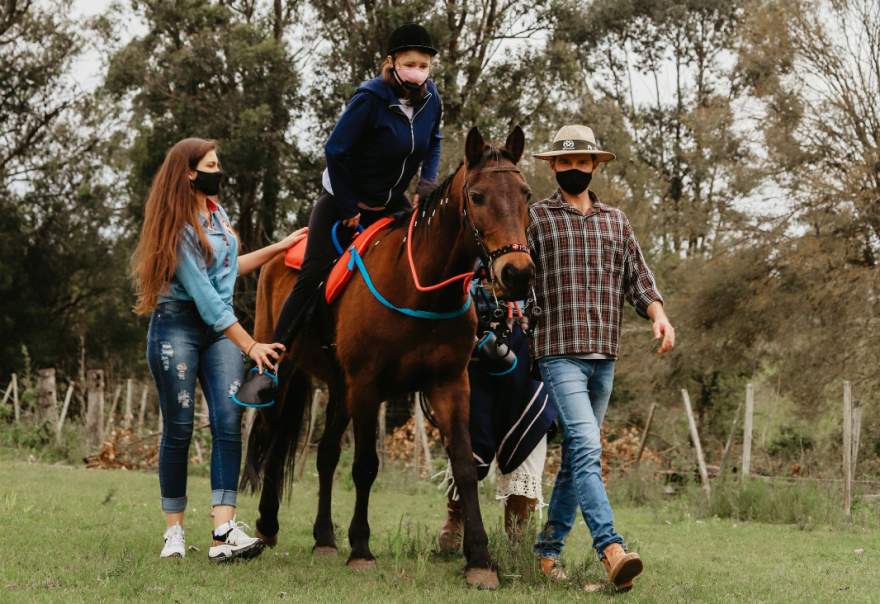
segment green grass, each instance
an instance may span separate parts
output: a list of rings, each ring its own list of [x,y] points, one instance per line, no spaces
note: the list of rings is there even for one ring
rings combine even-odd
[[[158,560],[162,530],[157,477],[151,473],[91,470],[11,460],[8,449],[0,461],[0,602],[86,602],[127,600],[173,602],[259,602],[284,599],[300,602],[529,602],[545,600],[655,602],[877,602],[880,597],[880,531],[864,528],[835,529],[696,518],[677,507],[616,507],[617,526],[646,562],[646,572],[631,594],[584,593],[579,585],[603,576],[590,550],[585,527],[579,522],[565,552],[566,565],[575,580],[566,585],[550,584],[537,574],[526,543],[511,548],[501,530],[501,508],[484,492],[483,508],[493,550],[500,565],[502,588],[494,593],[472,591],[464,585],[462,558],[433,555],[433,537],[442,520],[444,501],[435,487],[388,468],[377,481],[371,503],[372,547],[380,562],[373,572],[355,575],[343,566],[348,547],[344,537],[352,509],[353,490],[348,467],[340,466],[333,511],[343,552],[335,560],[310,556],[312,522],[316,504],[316,480],[312,474],[295,486],[293,500],[281,508],[281,544],[255,561],[220,567],[207,562],[210,526],[208,478],[190,476],[187,544],[199,548],[182,561]],[[239,519],[253,524],[257,502],[253,496],[240,496]]]

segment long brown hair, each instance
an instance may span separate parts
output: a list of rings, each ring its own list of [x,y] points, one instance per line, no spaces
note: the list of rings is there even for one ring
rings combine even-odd
[[[133,310],[140,315],[147,315],[155,308],[159,296],[171,281],[177,267],[177,248],[181,232],[186,224],[192,225],[198,236],[202,252],[209,264],[211,260],[211,249],[199,220],[196,194],[188,175],[208,152],[217,148],[216,141],[197,138],[187,138],[176,143],[168,152],[159,170],[154,178],[144,210],[144,221],[138,244],[131,261],[131,272],[138,300]]]

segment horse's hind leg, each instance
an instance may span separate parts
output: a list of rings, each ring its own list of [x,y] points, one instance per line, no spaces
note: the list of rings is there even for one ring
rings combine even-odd
[[[477,487],[477,471],[474,462],[468,426],[469,420],[469,388],[467,374],[462,374],[460,378],[432,387],[427,393],[440,429],[445,438],[454,478],[461,502],[464,519],[463,549],[466,559],[466,577],[469,584],[484,589],[496,589],[500,583],[488,550],[488,541],[480,511]]]
[[[360,389],[352,388],[352,392],[358,392],[357,396],[352,396],[350,406],[354,423],[355,437],[355,456],[352,468],[352,475],[356,490],[355,508],[348,534],[352,552],[347,563],[349,567],[355,570],[363,570],[371,567],[376,563],[369,546],[370,530],[368,519],[368,511],[370,491],[377,474],[379,464],[376,449],[376,440],[377,420],[379,401]]]
[[[315,542],[312,553],[321,554],[335,554],[337,550],[335,539],[335,531],[331,514],[332,489],[334,476],[341,450],[341,438],[349,423],[349,417],[344,398],[344,386],[341,379],[329,386],[329,401],[327,406],[325,426],[319,445],[317,457],[317,467],[319,474],[319,494],[318,509],[313,528],[313,535]]]
[[[304,407],[310,388],[310,380],[301,372],[295,372],[288,378],[286,387],[277,407],[264,410],[261,420],[270,424],[274,424],[272,440],[265,456],[265,463],[259,507],[259,517],[256,523],[257,533],[269,546],[276,546],[279,528],[278,511],[285,484],[285,470],[294,463],[299,431],[301,426]]]

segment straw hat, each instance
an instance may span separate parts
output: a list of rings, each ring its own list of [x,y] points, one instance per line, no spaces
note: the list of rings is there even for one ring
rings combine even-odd
[[[599,149],[592,129],[582,125],[566,125],[559,130],[554,138],[550,150],[534,154],[533,157],[548,160],[559,155],[582,154],[588,154],[594,156],[598,162],[607,162],[615,159],[615,155],[611,152]]]

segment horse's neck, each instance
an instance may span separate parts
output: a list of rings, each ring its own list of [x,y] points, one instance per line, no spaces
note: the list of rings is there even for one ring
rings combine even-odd
[[[465,170],[463,166],[457,172],[432,208],[425,211],[418,209],[417,225],[413,231],[413,254],[417,272],[422,285],[428,285],[440,282],[453,276],[472,270],[477,256],[477,249],[467,222],[463,215],[464,202],[463,189]],[[457,282],[443,288],[443,297],[462,299],[462,286]]]

